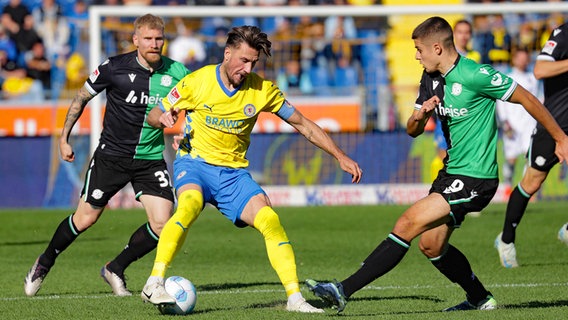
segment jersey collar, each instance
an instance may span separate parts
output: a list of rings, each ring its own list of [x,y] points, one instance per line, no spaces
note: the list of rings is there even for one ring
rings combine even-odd
[[[443,75],[441,76],[445,78],[456,66],[459,62],[460,58],[461,60],[461,56],[459,53],[458,55],[452,66],[443,74],[441,74]]]

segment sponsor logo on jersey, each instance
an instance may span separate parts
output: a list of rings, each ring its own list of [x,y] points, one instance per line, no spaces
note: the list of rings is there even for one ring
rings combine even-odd
[[[160,84],[163,86],[168,87],[170,87],[172,83],[172,77],[168,75],[163,75],[160,80]]]
[[[131,83],[133,83],[136,77],[136,74],[132,74],[132,73],[128,75],[130,79]]]
[[[174,87],[169,93],[167,97],[168,101],[171,104],[169,105],[173,105],[180,99],[180,95],[177,89],[177,87]]]
[[[462,90],[462,85],[459,83],[454,83],[452,86],[451,93],[452,95],[457,96],[461,94]]]
[[[459,108],[454,108],[450,105],[449,107],[445,107],[441,104],[438,104],[437,108],[436,109],[436,113],[441,116],[452,117],[463,117],[467,115],[469,111],[465,108],[457,109]]]
[[[236,134],[242,133],[243,129],[242,127],[245,122],[244,120],[232,119],[228,119],[209,116],[205,116],[205,122],[207,126],[221,131]]]
[[[552,54],[554,50],[557,46],[557,42],[555,41],[549,40],[549,42],[548,40],[542,50],[542,52],[547,54],[552,55]]]
[[[136,103],[140,100],[140,104],[153,105],[158,104],[162,99],[158,93],[154,96],[150,96],[144,92],[140,92],[140,97],[137,96],[135,91],[131,90],[125,100],[128,103]]]
[[[89,80],[93,83],[95,82],[100,74],[100,72],[97,67],[91,74],[89,77]]]
[[[250,118],[256,114],[256,109],[254,105],[252,104],[248,104],[244,107],[243,111],[246,116]]]
[[[499,73],[495,73],[497,74],[494,74],[492,80],[491,79],[491,84],[494,86],[499,86],[503,84],[503,80],[501,75]]]

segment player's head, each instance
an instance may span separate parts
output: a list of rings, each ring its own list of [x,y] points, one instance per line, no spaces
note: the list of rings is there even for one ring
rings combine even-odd
[[[164,36],[164,21],[159,17],[150,14],[146,14],[137,18],[134,22],[133,44],[138,48],[138,57],[141,63],[148,67],[155,67],[155,64],[160,63],[162,51],[165,39]]]
[[[446,20],[440,17],[431,17],[426,20],[416,27],[412,34],[416,50],[415,58],[420,61],[424,68],[427,72],[440,71],[440,65],[449,63],[444,59],[453,59],[457,53],[454,45],[452,28]],[[448,62],[453,64],[453,60]]]
[[[458,20],[454,25],[453,32],[455,45],[458,50],[466,51],[468,44],[471,39],[472,35],[472,27],[471,23],[467,20]]]
[[[238,86],[248,75],[252,70],[259,59],[261,51],[267,56],[271,56],[271,43],[268,39],[267,34],[263,32],[257,26],[243,26],[239,27],[233,27],[228,34],[224,52],[223,69],[227,76],[230,83],[234,86]]]

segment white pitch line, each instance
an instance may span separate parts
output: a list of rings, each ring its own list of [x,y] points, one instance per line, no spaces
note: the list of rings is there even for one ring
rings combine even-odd
[[[8,297],[0,298],[1,301],[35,300],[50,300],[63,299],[67,300],[74,299],[91,299],[114,298],[116,297],[111,294],[104,294],[102,295],[54,295],[30,297],[21,296],[15,297]],[[255,289],[253,290],[226,290],[198,291],[198,295],[234,294],[247,294],[270,293],[279,293],[285,290],[267,289]],[[448,288],[455,287],[455,285],[438,286],[432,285],[417,285],[413,286],[368,286],[363,288],[362,290],[373,290],[377,291],[392,290],[405,290],[428,289],[440,288],[441,287]],[[505,288],[509,287],[514,288],[556,287],[564,287],[568,286],[568,283],[519,283],[517,284],[496,284],[486,285],[490,288]]]

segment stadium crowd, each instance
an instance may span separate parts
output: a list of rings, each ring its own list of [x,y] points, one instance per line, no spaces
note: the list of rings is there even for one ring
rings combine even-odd
[[[194,70],[204,65],[220,62],[218,47],[223,45],[222,40],[231,27],[247,24],[260,26],[271,38],[276,59],[268,60],[256,70],[264,76],[273,80],[289,95],[356,95],[358,88],[369,83],[363,67],[367,53],[381,49],[386,41],[388,24],[385,19],[333,16],[322,18],[300,17],[289,18],[279,17],[259,18],[251,16],[231,19],[225,18],[188,19],[179,17],[166,19],[168,41],[166,54]],[[1,23],[0,30],[0,100],[36,102],[69,98],[83,83],[88,73],[88,6],[93,5],[228,5],[232,6],[311,5],[358,5],[381,4],[379,0],[6,0],[0,0]],[[480,53],[482,63],[489,63],[504,72],[509,68],[510,58],[516,48],[526,48],[533,56],[537,54],[553,28],[564,22],[566,15],[560,12],[549,14],[526,14],[480,15],[465,17],[473,23],[472,49]],[[106,17],[103,22],[103,57],[132,50],[131,37],[131,18]],[[370,51],[362,47],[369,43],[365,36],[370,29],[376,46]],[[370,59],[380,59],[376,64],[385,65],[385,54],[376,54]],[[493,2],[480,0],[468,2]],[[525,2],[520,0],[510,2]]]

